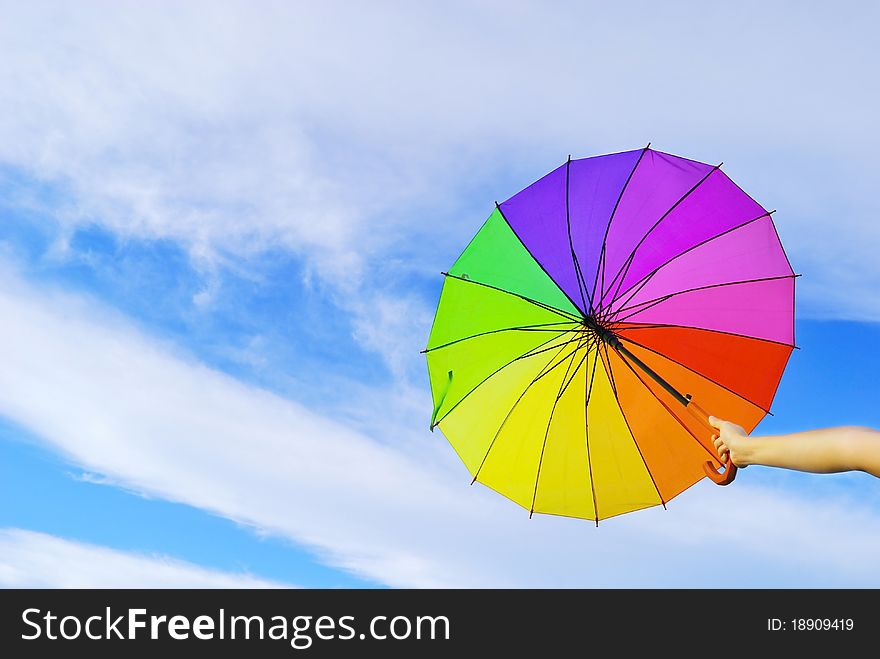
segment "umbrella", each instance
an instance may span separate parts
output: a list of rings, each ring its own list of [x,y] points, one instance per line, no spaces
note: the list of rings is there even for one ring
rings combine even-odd
[[[434,407],[430,428],[439,427],[474,478],[530,511],[598,520],[667,502],[707,475],[722,485],[735,477],[735,466],[723,466],[713,445],[707,412],[737,422],[750,432],[768,412],[794,344],[794,275],[769,212],[737,186],[720,168],[648,148],[568,161],[503,203],[498,204],[445,277],[426,352]]]

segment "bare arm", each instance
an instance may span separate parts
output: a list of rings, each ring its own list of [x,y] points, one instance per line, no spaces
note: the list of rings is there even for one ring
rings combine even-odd
[[[741,427],[730,422],[710,417],[710,423],[719,430],[714,439],[715,445],[725,463],[729,457],[738,468],[754,464],[784,468],[815,473],[831,473],[856,470],[866,472],[880,478],[880,432],[869,428],[853,426],[820,429],[775,436],[749,437]]]

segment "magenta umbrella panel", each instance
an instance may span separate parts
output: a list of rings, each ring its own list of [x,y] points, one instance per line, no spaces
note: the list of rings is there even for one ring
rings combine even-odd
[[[570,160],[499,206],[506,220],[531,254],[581,312],[620,322],[679,325],[722,331],[789,344],[794,342],[793,310],[794,276],[767,211],[733,182],[717,165],[710,165],[647,148],[578,160]]]

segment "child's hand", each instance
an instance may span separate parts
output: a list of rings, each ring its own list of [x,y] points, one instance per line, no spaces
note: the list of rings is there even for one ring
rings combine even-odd
[[[710,416],[709,423],[719,431],[713,437],[714,444],[723,463],[727,464],[729,459],[737,468],[743,468],[749,465],[745,455],[746,442],[747,434],[743,428],[737,424]]]

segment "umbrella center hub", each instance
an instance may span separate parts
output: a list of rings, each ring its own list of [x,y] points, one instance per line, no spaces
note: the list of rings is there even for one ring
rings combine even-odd
[[[582,323],[583,331],[612,348],[616,348],[620,342],[618,338],[608,325],[594,315],[590,314],[583,318]]]

